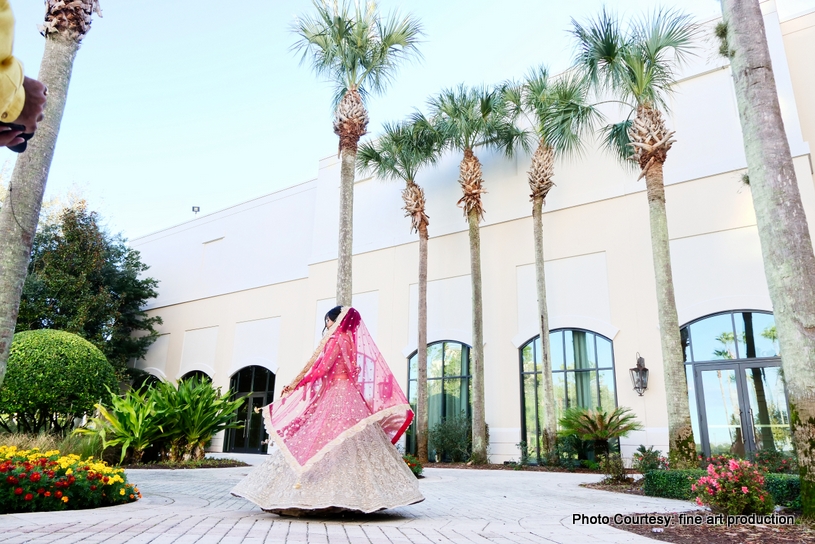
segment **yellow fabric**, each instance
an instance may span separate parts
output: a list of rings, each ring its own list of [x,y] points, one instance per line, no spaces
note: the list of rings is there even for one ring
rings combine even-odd
[[[22,65],[12,54],[14,31],[14,18],[8,0],[0,0],[0,121],[12,123],[20,116],[25,100],[25,93],[23,87],[24,74]]]

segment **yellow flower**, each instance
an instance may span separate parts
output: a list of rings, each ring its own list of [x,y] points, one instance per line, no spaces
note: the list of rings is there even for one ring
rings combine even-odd
[[[120,488],[120,492],[119,494],[123,496],[124,494],[125,496],[125,491],[123,487],[121,490]]]
[[[71,475],[73,472],[72,468],[68,468],[65,473],[67,475]]]
[[[69,497],[65,496],[63,496],[62,499],[63,502],[66,503],[69,501]]]

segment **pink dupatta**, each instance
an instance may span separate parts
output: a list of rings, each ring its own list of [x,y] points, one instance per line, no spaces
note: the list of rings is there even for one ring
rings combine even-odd
[[[321,342],[303,376],[289,392],[273,403],[262,408],[268,434],[282,451],[292,467],[299,472],[306,471],[336,446],[371,424],[378,424],[394,443],[402,436],[414,416],[407,400],[361,319],[359,312],[352,308],[346,308]]]

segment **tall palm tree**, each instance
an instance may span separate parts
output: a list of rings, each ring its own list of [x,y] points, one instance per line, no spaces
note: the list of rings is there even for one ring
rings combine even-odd
[[[20,301],[49,171],[66,102],[73,63],[83,38],[90,28],[93,12],[101,15],[98,0],[76,0],[68,3],[58,0],[46,0],[46,14],[41,30],[46,39],[44,53],[38,78],[48,89],[49,94],[43,121],[39,124],[35,137],[28,142],[27,150],[18,157],[12,175],[4,205],[0,211],[0,385],[3,381],[11,342],[13,337]]]
[[[420,168],[436,162],[440,154],[440,139],[435,136],[428,122],[421,120],[411,123],[385,124],[383,135],[374,142],[365,143],[358,150],[357,161],[363,171],[374,172],[379,178],[400,180],[406,182],[402,194],[406,216],[411,218],[412,231],[419,234],[418,314],[417,377],[417,455],[421,463],[427,463],[428,448],[427,335],[427,282],[428,234],[429,218],[425,210],[425,195],[421,187],[414,182]]]
[[[476,463],[487,463],[487,446],[484,395],[483,322],[482,290],[479,224],[485,212],[482,201],[483,184],[481,163],[475,154],[476,150],[490,148],[503,151],[507,157],[512,157],[517,148],[529,149],[525,132],[516,127],[511,116],[511,109],[500,91],[483,88],[472,88],[461,85],[457,88],[444,90],[437,96],[430,99],[431,121],[445,143],[445,147],[462,153],[459,182],[463,193],[458,205],[462,207],[469,226],[469,237],[472,291],[472,334],[473,344],[471,352],[472,396],[472,460]]]
[[[366,133],[369,119],[363,100],[371,93],[382,93],[392,80],[400,63],[419,54],[417,47],[423,29],[415,18],[394,13],[384,18],[380,15],[375,2],[355,2],[352,6],[348,0],[329,4],[328,0],[312,0],[316,14],[297,19],[292,30],[299,36],[292,49],[302,55],[301,62],[309,61],[316,73],[330,79],[335,85],[333,130],[339,137],[339,153],[341,157],[341,178],[337,294],[337,305],[351,305],[352,290],[353,191],[358,140]]]
[[[665,384],[667,396],[670,456],[675,466],[691,466],[695,464],[695,445],[691,425],[687,387],[672,278],[663,177],[663,166],[672,144],[674,132],[667,129],[661,110],[666,109],[666,99],[676,79],[676,69],[692,52],[698,29],[688,16],[674,11],[660,10],[638,20],[625,29],[621,28],[618,19],[606,11],[584,25],[572,20],[572,31],[578,42],[578,52],[575,63],[599,92],[616,98],[631,110],[627,120],[606,128],[606,143],[615,148],[622,159],[635,161],[640,167],[639,179],[645,178],[650,220],[650,228],[657,293],[657,301]]]
[[[815,326],[815,257],[790,150],[782,119],[761,9],[757,1],[722,0],[722,8],[726,30],[726,43],[724,48],[730,59],[743,135],[752,195],[768,286],[774,311],[777,334],[782,350],[782,364],[790,402],[792,434],[799,461],[803,515],[815,519],[815,394]],[[761,335],[775,340],[775,330],[767,330]]]
[[[582,151],[582,139],[601,117],[596,109],[588,100],[588,87],[585,80],[568,73],[557,79],[551,78],[546,67],[539,67],[529,73],[521,84],[508,84],[504,89],[505,99],[515,108],[515,115],[525,117],[537,143],[528,176],[531,193],[536,273],[536,286],[541,344],[541,375],[543,384],[544,426],[540,433],[539,442],[548,461],[553,461],[557,436],[556,402],[552,377],[548,314],[546,299],[543,238],[542,209],[549,191],[555,185],[553,181],[555,159]]]

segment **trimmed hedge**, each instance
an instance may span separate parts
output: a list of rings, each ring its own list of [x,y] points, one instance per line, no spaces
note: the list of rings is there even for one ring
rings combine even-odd
[[[666,498],[670,498],[684,500],[693,500],[695,494],[691,489],[691,485],[707,473],[703,470],[699,469],[689,469],[685,470],[658,470],[646,472],[643,476],[643,490],[645,495]]]
[[[707,474],[705,470],[697,469],[687,470],[658,470],[646,472],[643,476],[643,492],[648,496],[686,500],[693,500],[696,495],[691,489],[691,485],[701,477]],[[800,497],[800,480],[798,475],[780,474],[765,474],[765,488],[773,498],[775,504],[786,506],[793,506]]]
[[[801,489],[799,475],[770,473],[765,476],[765,487],[772,496],[775,504],[790,507],[800,507],[800,497]]]
[[[86,340],[75,334],[57,330],[43,329],[16,333],[11,345],[6,376],[0,391],[0,414],[15,415],[18,432],[64,431],[72,426],[73,419],[94,411],[94,404],[107,395],[107,388],[119,390],[114,370],[100,350]]]

